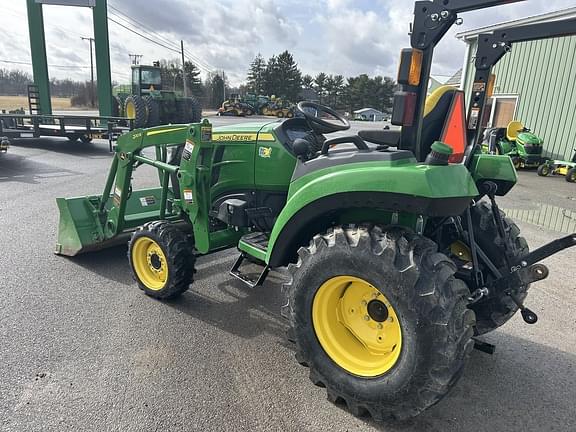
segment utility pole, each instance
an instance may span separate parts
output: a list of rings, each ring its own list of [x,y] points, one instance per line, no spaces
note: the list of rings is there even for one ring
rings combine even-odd
[[[187,96],[187,81],[185,67],[185,62],[184,49],[183,40],[181,40],[181,48],[182,66],[183,86],[184,97],[186,98]]]
[[[91,75],[91,85],[90,90],[91,106],[95,108],[94,87],[94,74],[93,53],[93,44],[95,41],[95,39],[90,37],[81,37],[82,40],[88,40],[90,44],[90,53]]]
[[[144,55],[136,54],[128,54],[131,60],[131,64],[134,65],[139,65],[140,61],[140,60],[143,56]]]
[[[222,70],[222,74],[223,88],[223,101],[226,100],[226,89],[225,78],[225,74],[224,70]]]

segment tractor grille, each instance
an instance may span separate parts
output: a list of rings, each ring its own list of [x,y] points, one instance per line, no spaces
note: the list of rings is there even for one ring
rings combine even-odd
[[[540,145],[527,145],[524,147],[527,154],[536,155],[540,155],[542,152],[542,146]]]

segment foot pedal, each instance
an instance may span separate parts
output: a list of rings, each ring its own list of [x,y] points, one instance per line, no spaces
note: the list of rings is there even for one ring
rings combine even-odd
[[[473,338],[474,344],[474,349],[478,350],[487,354],[492,355],[494,354],[496,348],[495,345]]]
[[[270,269],[268,265],[265,265],[264,268],[258,278],[255,280],[248,277],[239,270],[243,262],[246,257],[245,253],[241,253],[229,273],[231,275],[240,280],[250,287],[250,288],[254,288],[263,284],[268,274]]]

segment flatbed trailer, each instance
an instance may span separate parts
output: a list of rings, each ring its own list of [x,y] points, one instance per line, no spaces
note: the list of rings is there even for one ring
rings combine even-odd
[[[0,114],[0,139],[4,138],[8,140],[47,137],[65,137],[73,141],[79,140],[85,143],[89,142],[93,139],[108,139],[111,152],[114,143],[120,135],[133,129],[133,119],[118,117],[67,115],[15,114]]]

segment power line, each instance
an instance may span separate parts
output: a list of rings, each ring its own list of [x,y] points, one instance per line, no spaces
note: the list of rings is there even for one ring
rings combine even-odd
[[[172,41],[171,41],[159,34],[148,26],[139,21],[111,5],[108,7],[117,13],[111,12],[116,16],[133,25],[135,23],[147,30],[149,34],[151,34],[167,44],[177,49],[176,44]]]
[[[142,34],[135,30],[130,28],[123,24],[117,21],[110,17],[108,17],[108,21],[109,20],[129,31],[151,42],[171,51],[178,53],[180,53],[180,51],[165,45],[161,43]]]
[[[137,25],[144,28],[146,30],[137,29],[150,37],[154,37],[158,39],[168,46],[164,46],[157,41],[153,41],[153,42],[173,51],[180,53],[180,51],[176,43],[169,40],[150,27],[134,18],[130,17],[125,13],[119,9],[111,5],[108,6],[113,10],[111,14],[117,18],[121,19],[126,22],[135,27]],[[214,67],[208,63],[192,54],[189,51],[185,50],[186,57],[206,72],[213,72]],[[145,36],[133,31],[142,36],[145,37]],[[149,40],[151,39],[147,38],[145,39]]]
[[[60,65],[47,65],[50,67],[68,69],[88,69],[91,67],[89,66],[82,66]],[[14,64],[23,65],[27,65],[31,66],[33,64],[30,62],[17,61],[9,60],[4,60],[0,59],[0,63]],[[130,75],[124,72],[112,71],[113,74],[130,78]]]
[[[68,69],[88,69],[91,67],[89,66],[84,66],[64,65],[47,65],[50,67]],[[27,65],[32,65],[32,63],[30,62],[17,61],[9,60],[4,60],[0,59],[1,64],[2,63],[14,64]]]

